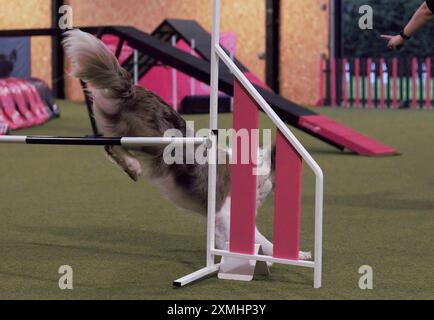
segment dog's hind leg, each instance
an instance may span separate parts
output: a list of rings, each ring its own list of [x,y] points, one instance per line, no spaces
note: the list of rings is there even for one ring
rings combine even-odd
[[[269,256],[273,256],[273,245],[265,236],[261,234],[257,228],[255,230],[255,239],[256,243],[260,244],[263,250],[264,254]],[[311,260],[312,256],[311,252],[309,252],[299,251],[299,255],[298,259],[301,260]],[[271,264],[268,265],[271,266]]]
[[[273,254],[273,244],[263,235],[261,233],[258,229],[259,228],[255,228],[255,242],[261,245],[263,251],[265,255],[272,256]]]
[[[229,242],[230,226],[230,211],[231,201],[230,197],[227,197],[219,211],[216,212],[215,227],[215,245],[217,249],[227,250],[227,243]]]
[[[118,146],[105,146],[105,150],[110,160],[116,164],[121,167],[121,169],[133,180],[137,182],[142,173],[142,168],[140,162],[130,153],[122,147]]]

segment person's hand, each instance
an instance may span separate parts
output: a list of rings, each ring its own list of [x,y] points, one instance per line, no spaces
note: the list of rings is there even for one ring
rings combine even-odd
[[[388,41],[388,48],[392,50],[397,50],[401,48],[404,44],[405,43],[405,39],[400,35],[391,36],[389,35],[381,35],[381,39],[382,38]]]

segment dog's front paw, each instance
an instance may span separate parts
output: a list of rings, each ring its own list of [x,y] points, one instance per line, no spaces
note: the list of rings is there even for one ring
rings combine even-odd
[[[299,254],[299,260],[312,260],[312,256],[311,252],[306,252],[300,251]]]
[[[133,180],[137,182],[139,178],[142,174],[142,168],[139,161],[133,157],[126,154],[126,152],[121,153],[115,151],[115,149],[109,146],[106,146],[105,149],[107,155],[111,162],[117,165]]]
[[[129,175],[131,179],[137,182],[142,174],[142,169],[141,165],[139,161],[133,158],[129,158],[127,159],[126,160],[126,167],[127,165],[125,172]]]

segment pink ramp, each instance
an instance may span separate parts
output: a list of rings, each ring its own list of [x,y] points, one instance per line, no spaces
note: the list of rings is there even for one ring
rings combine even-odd
[[[15,82],[13,78],[7,80],[8,87],[13,97],[18,110],[24,118],[29,126],[33,126],[39,124],[38,120],[36,119],[31,111],[28,107],[26,100],[21,90],[21,87]]]
[[[0,108],[0,135],[5,135],[7,134],[9,130],[9,126],[5,116],[3,112],[2,108]]]
[[[299,122],[300,127],[304,128],[315,133],[315,134],[337,143],[358,154],[368,156],[373,156],[396,155],[398,151],[373,139],[322,115],[309,115],[300,117]]]
[[[20,79],[15,79],[15,81],[20,87],[22,93],[25,99],[29,109],[30,109],[38,123],[40,124],[44,123],[48,120],[50,116],[41,99],[39,93],[35,87],[30,83],[24,80]]]
[[[0,135],[6,135],[8,133],[9,129],[9,127],[7,123],[3,122],[0,119]]]
[[[174,101],[173,93],[172,68],[160,64],[156,64],[140,79],[139,84],[157,94],[167,103],[173,107]],[[177,82],[177,86],[176,103],[179,108],[183,99],[192,95],[195,96],[210,95],[210,86],[195,79],[179,71],[176,72]],[[222,33],[220,44],[230,52],[235,53],[236,41],[236,35],[232,33]],[[183,51],[191,54],[196,57],[201,57],[198,53],[191,48],[190,44],[181,39],[177,43],[176,47]],[[194,83],[194,90],[192,90],[192,80]],[[219,95],[224,95],[221,91]],[[253,74],[251,78],[255,78]]]
[[[115,56],[116,52],[119,42],[119,37],[112,35],[105,34],[107,35],[103,35],[101,40],[113,54]],[[121,50],[119,58],[119,63],[121,64],[126,60],[127,60],[129,56],[133,54],[134,50],[126,44],[125,43],[121,49]]]
[[[29,125],[17,109],[11,93],[5,80],[0,80],[0,108],[1,108],[9,126],[13,130],[23,128]]]
[[[231,167],[231,207],[230,230],[230,251],[238,253],[253,254],[255,247],[256,198],[257,181],[253,171],[255,169],[257,161],[252,161],[252,154],[257,155],[259,144],[258,139],[253,138],[252,129],[258,129],[259,121],[258,107],[239,82],[235,79],[234,84],[234,102],[233,125],[235,132],[241,134],[243,130],[248,130],[249,146],[241,145],[240,141],[245,141],[236,137],[233,138],[238,140],[233,142],[233,160],[237,160]]]
[[[273,256],[277,258],[299,260],[299,255],[300,223],[301,217],[302,189],[302,158],[282,134],[278,131],[276,136],[275,181],[275,203],[274,226],[274,249]]]
[[[261,80],[255,75],[249,71],[248,71],[244,73],[244,74],[251,83],[260,87],[268,91],[273,92],[273,91],[266,83]]]

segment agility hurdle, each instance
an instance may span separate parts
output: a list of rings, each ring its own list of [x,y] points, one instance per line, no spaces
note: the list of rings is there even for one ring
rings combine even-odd
[[[0,136],[0,143],[10,143],[44,145],[111,146],[137,147],[155,145],[164,145],[205,144],[208,149],[208,189],[206,267],[173,282],[173,286],[183,286],[217,272],[222,279],[251,280],[256,266],[256,262],[262,262],[263,267],[267,262],[312,268],[314,272],[314,288],[320,288],[322,279],[322,230],[323,208],[323,174],[321,169],[311,156],[231,59],[219,45],[220,29],[220,0],[213,0],[213,21],[211,63],[210,133],[208,137],[191,137],[181,138],[159,137],[97,137],[93,138],[29,136]],[[232,166],[232,183],[243,188],[232,188],[230,241],[226,250],[215,248],[216,191],[217,179],[217,157],[219,64],[220,60],[227,66],[235,77],[234,112],[234,129],[258,129],[258,108],[262,109],[274,123],[278,130],[276,145],[276,172],[274,237],[274,251],[272,256],[263,255],[255,241],[256,189],[256,178],[250,170],[256,167],[254,163],[243,164],[239,163]],[[298,254],[299,248],[301,207],[301,180],[302,160],[306,163],[316,176],[315,197],[315,238],[314,261],[299,260]],[[222,257],[221,263],[216,263],[216,257]]]
[[[185,138],[169,137],[97,137],[93,138],[81,137],[62,137],[40,136],[2,136],[0,139],[0,143],[7,144],[34,144],[39,145],[88,146],[114,146],[135,147],[139,147],[161,145],[174,145],[195,144],[193,145],[202,144],[210,145],[211,141],[205,137],[189,137]]]
[[[227,250],[219,250],[215,249],[216,179],[216,165],[209,162],[209,180],[207,242],[207,262],[206,267],[175,281],[174,286],[181,287],[219,271],[219,278],[239,280],[252,280],[256,262],[266,262],[314,268],[314,288],[320,288],[322,281],[322,235],[323,213],[323,173],[319,166],[284,123],[221,47],[219,43],[220,33],[220,0],[213,0],[213,16],[211,60],[210,130],[214,133],[210,138],[212,142],[210,157],[216,160],[216,134],[218,130],[218,119],[219,61],[221,60],[235,77],[234,94],[234,129],[254,129],[258,127],[258,108],[262,109],[278,128],[276,147],[276,187],[275,192],[274,249],[273,256],[262,255],[255,241],[256,188],[256,176],[252,175],[253,162],[243,166],[238,160],[232,167],[230,238]],[[301,177],[302,161],[303,159],[316,176],[315,197],[315,244],[313,261],[298,260],[301,205]],[[221,263],[215,263],[216,257],[222,257]]]

